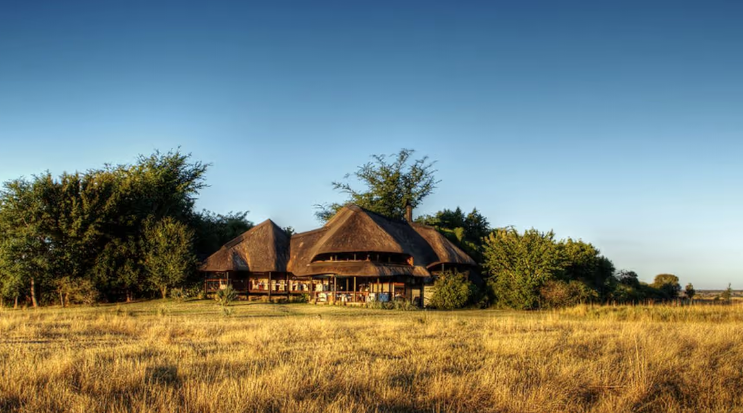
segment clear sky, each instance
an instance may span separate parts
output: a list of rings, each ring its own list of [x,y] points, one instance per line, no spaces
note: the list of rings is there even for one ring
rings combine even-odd
[[[700,288],[743,288],[743,1],[542,1],[430,1],[240,2],[68,1],[32,2],[7,0],[0,2],[0,181],[49,170],[54,174],[134,161],[137,155],[177,147],[212,165],[197,206],[219,212],[247,210],[255,223],[268,218],[303,231],[316,227],[313,204],[343,200],[329,185],[377,153],[394,153],[405,146],[438,161],[439,188],[416,213],[430,213],[446,207],[478,208],[496,226],[533,227],[593,243],[621,269],[634,269],[646,282],[659,272],[671,272]]]

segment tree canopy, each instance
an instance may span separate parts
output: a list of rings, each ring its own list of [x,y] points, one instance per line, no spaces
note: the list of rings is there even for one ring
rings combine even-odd
[[[207,211],[195,213],[194,204],[199,191],[206,186],[204,178],[208,165],[191,160],[191,155],[176,150],[164,153],[158,151],[148,156],[140,156],[132,165],[109,165],[84,172],[64,173],[55,178],[48,172],[28,178],[20,178],[5,182],[0,193],[0,295],[12,300],[27,296],[32,304],[38,300],[49,302],[55,299],[55,293],[76,286],[92,286],[106,299],[128,298],[159,290],[146,270],[147,256],[154,245],[146,243],[145,229],[148,222],[166,222],[187,227],[194,238],[187,243],[200,256],[210,255],[225,242],[251,227],[252,223],[245,219],[246,213],[214,214]],[[181,260],[190,261],[188,255]]]
[[[346,174],[343,181],[332,182],[333,189],[347,195],[347,203],[352,203],[369,210],[391,218],[401,219],[405,217],[406,206],[418,207],[422,201],[434,191],[438,182],[434,175],[436,171],[434,168],[435,162],[429,160],[427,156],[417,159],[411,159],[415,151],[411,149],[402,149],[395,155],[372,155],[372,161],[361,166],[352,174]],[[330,204],[316,205],[317,209],[316,216],[322,221],[327,221],[344,205],[339,203]],[[366,188],[355,190],[347,180],[352,176]]]

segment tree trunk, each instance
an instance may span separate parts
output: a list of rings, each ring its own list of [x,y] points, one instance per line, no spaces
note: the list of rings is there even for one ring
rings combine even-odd
[[[35,290],[35,279],[31,277],[30,284],[30,290],[32,302],[33,307],[36,308],[38,307]]]
[[[61,307],[63,308],[65,307],[65,303],[64,296],[62,292],[63,291],[59,291],[59,296]]]
[[[14,303],[14,307],[12,308],[17,309],[18,307],[18,298],[19,298],[17,294],[15,297]]]
[[[126,302],[129,303],[133,301],[133,296],[131,290],[127,290],[126,295]]]
[[[163,286],[165,287],[161,287],[162,297],[163,299],[167,298],[167,286]]]

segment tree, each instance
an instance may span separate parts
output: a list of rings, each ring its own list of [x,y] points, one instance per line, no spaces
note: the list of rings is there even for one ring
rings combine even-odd
[[[464,251],[477,262],[482,262],[482,248],[483,238],[492,231],[488,221],[475,207],[469,214],[465,215],[459,207],[454,210],[445,209],[434,214],[421,216],[416,219],[416,222],[435,227],[440,232]]]
[[[38,307],[37,288],[49,280],[53,262],[52,257],[55,252],[53,240],[49,235],[52,220],[50,214],[48,190],[51,177],[48,173],[34,178],[32,182],[22,178],[6,182],[0,192],[0,274],[4,279],[3,283],[6,293],[19,294],[21,290],[19,286],[25,284],[33,306]]]
[[[445,310],[450,310],[462,308],[469,304],[475,293],[475,288],[473,284],[469,282],[466,274],[459,272],[446,271],[439,275],[434,284],[434,292],[429,302],[434,308]]]
[[[617,281],[621,284],[632,287],[639,287],[640,283],[637,273],[633,271],[625,270],[621,270],[616,274]]]
[[[245,232],[253,228],[254,224],[246,218],[248,211],[238,212],[230,212],[226,214],[218,214],[204,210],[200,213],[195,214],[192,223],[195,233],[195,250],[197,255],[202,258],[207,257],[217,251],[221,246]]]
[[[552,231],[545,233],[533,229],[527,230],[521,235],[513,228],[497,229],[485,238],[484,249],[484,266],[489,275],[489,282],[496,301],[499,305],[519,309],[533,309],[539,307],[540,297],[540,289],[549,281],[560,277],[563,270],[563,263],[561,257],[561,252],[554,239],[554,235]]]
[[[594,301],[598,296],[597,292],[589,287],[583,282],[572,280],[568,282],[561,280],[551,280],[546,282],[544,286],[540,288],[540,295],[542,298],[542,306],[549,308],[556,308],[572,306],[582,303]]]
[[[657,274],[651,286],[656,289],[660,292],[662,298],[671,300],[677,298],[681,290],[678,277],[672,274]]]
[[[167,290],[182,283],[193,269],[196,262],[192,249],[193,231],[183,224],[170,217],[166,217],[154,223],[148,221],[144,233],[144,266],[147,273],[149,282],[161,292],[163,298],[167,298]]]
[[[347,203],[352,203],[369,210],[394,219],[401,219],[405,217],[406,206],[418,207],[424,198],[432,194],[439,182],[435,178],[434,162],[429,161],[427,156],[416,160],[411,160],[414,150],[408,149],[401,149],[398,154],[389,156],[393,159],[389,161],[387,155],[372,155],[373,160],[359,167],[353,176],[367,187],[363,190],[354,190],[348,182],[336,181],[332,183],[333,189],[347,195]],[[317,205],[318,210],[315,215],[322,221],[328,221],[343,205],[338,203]],[[346,174],[344,179],[348,179],[352,174]]]
[[[728,287],[721,293],[720,298],[728,304],[732,302],[733,291],[731,287],[731,284],[729,283]]]
[[[579,240],[576,241],[569,238],[559,243],[559,248],[562,248],[562,257],[564,268],[562,275],[564,280],[571,281],[580,281],[598,293],[598,298],[602,300],[606,300],[613,289],[614,273],[615,269],[613,263],[607,258],[601,255],[599,250],[591,244]]]
[[[691,301],[693,301],[693,299],[696,294],[696,292],[692,283],[688,283],[685,288],[685,292],[686,298],[690,300]]]

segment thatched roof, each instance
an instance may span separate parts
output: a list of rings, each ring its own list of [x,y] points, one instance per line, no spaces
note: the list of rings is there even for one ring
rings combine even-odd
[[[349,205],[344,207],[320,229],[295,235],[291,238],[290,256],[288,270],[298,276],[332,273],[338,275],[375,276],[398,275],[431,276],[426,268],[439,263],[447,263],[475,265],[474,261],[457,247],[431,227],[391,219],[353,205]],[[412,256],[414,266],[366,262],[311,262],[318,254],[352,252],[364,252],[397,253]]]
[[[293,235],[290,239],[286,233],[269,219],[229,242],[205,261],[199,270],[210,271],[290,272],[298,276],[328,274],[362,276],[380,276],[401,275],[427,277],[431,275],[428,268],[441,263],[448,264],[477,265],[471,258],[432,227],[388,218],[353,205],[344,207],[320,229]],[[413,266],[401,264],[369,261],[312,261],[322,254],[355,253],[368,252],[403,254],[413,258]]]
[[[205,260],[199,270],[212,272],[231,271],[271,272],[285,272],[289,256],[290,238],[286,232],[269,219],[256,226],[230,241]]]
[[[448,264],[452,264],[477,265],[473,259],[450,241],[442,234],[434,228],[429,226],[413,223],[411,226],[422,236],[435,252],[438,258],[436,262],[428,263],[427,267],[443,263]]]

